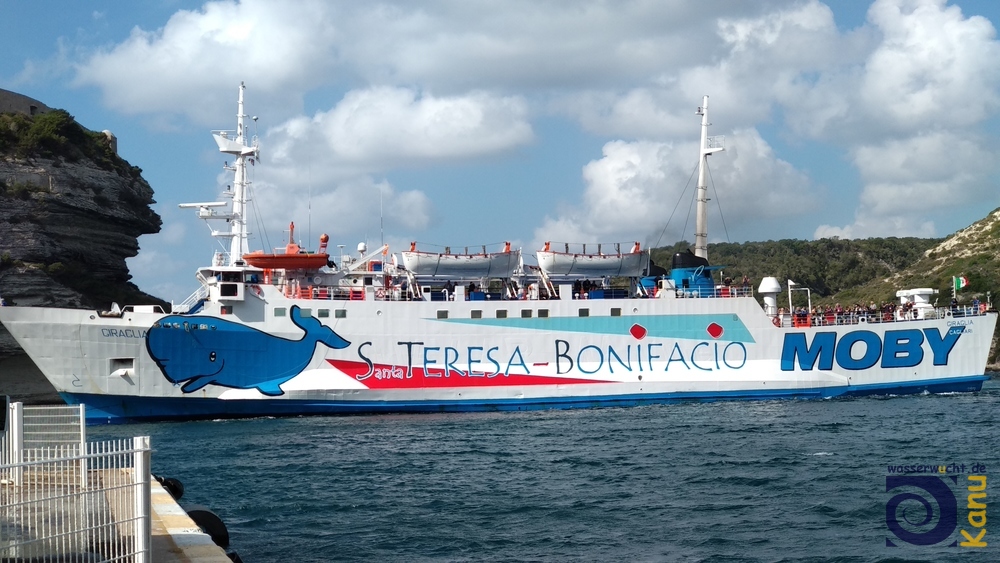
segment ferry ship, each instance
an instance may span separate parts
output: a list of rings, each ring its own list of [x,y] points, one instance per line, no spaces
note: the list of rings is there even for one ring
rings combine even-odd
[[[239,86],[237,130],[213,132],[220,151],[233,161],[234,182],[227,201],[184,204],[208,221],[226,221],[230,229],[213,233],[228,239],[228,253],[216,252],[211,265],[197,270],[198,291],[168,313],[155,306],[113,306],[110,311],[0,307],[0,319],[68,404],[86,403],[89,422],[359,413],[483,411],[635,405],[684,401],[838,397],[855,395],[979,391],[998,314],[993,309],[957,310],[934,308],[929,289],[900,291],[897,311],[869,316],[792,316],[778,305],[796,289],[765,277],[757,288],[722,284],[707,259],[707,157],[724,149],[724,139],[708,136],[708,96],[696,113],[702,117],[695,250],[675,255],[668,275],[650,276],[649,252],[636,243],[574,245],[549,242],[535,253],[538,265],[525,264],[519,248],[418,249],[415,242],[399,261],[385,245],[371,252],[360,244],[357,257],[330,259],[325,234],[316,253],[305,252],[295,243],[293,226],[285,249],[250,252],[246,218],[249,189],[246,162],[260,153],[257,138],[246,135],[243,84]]]

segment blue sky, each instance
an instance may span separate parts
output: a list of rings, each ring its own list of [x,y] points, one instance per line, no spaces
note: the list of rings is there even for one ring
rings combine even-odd
[[[694,221],[688,214],[699,131],[695,109],[708,94],[713,135],[725,135],[727,151],[711,158],[710,241],[795,238],[950,235],[998,207],[1000,78],[999,3],[988,0],[879,0],[872,3],[844,0],[716,0],[707,11],[702,2],[685,0],[542,2],[532,1],[350,2],[304,1],[0,2],[0,86],[67,110],[88,128],[115,132],[121,156],[145,171],[164,221],[162,233],[140,237],[141,254],[128,262],[140,289],[179,302],[195,289],[194,272],[218,247],[205,225],[178,203],[214,200],[229,181],[209,131],[233,128],[238,83],[246,81],[246,112],[257,116],[263,159],[252,169],[258,217],[251,247],[278,247],[292,219],[305,246],[314,247],[321,232],[351,251],[362,240],[374,247],[384,240],[397,252],[416,239],[422,248],[475,246],[511,241],[528,255],[544,242],[643,242],[646,246],[693,239]]]

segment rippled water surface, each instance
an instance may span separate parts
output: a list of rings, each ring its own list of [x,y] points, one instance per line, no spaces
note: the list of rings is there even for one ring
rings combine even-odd
[[[91,427],[90,438],[152,435],[154,473],[182,480],[186,489],[182,502],[207,505],[228,524],[233,548],[245,561],[420,560],[872,561],[905,560],[1000,561],[1000,499],[993,479],[1000,480],[1000,382],[993,380],[978,394],[813,401],[734,402],[542,412],[271,419]],[[986,548],[886,546],[887,465],[922,464],[986,464],[988,516]],[[966,523],[965,497],[959,497],[959,527]]]

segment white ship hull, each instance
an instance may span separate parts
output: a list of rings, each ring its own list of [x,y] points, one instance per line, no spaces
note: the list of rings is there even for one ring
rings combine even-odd
[[[684,400],[755,399],[979,390],[997,315],[994,311],[974,317],[800,328],[777,328],[752,298],[708,299],[647,299],[468,302],[429,302],[288,300],[269,287],[263,296],[237,305],[233,315],[221,315],[210,306],[193,316],[127,312],[120,318],[104,318],[91,311],[9,307],[0,309],[0,319],[68,403],[86,402],[91,421],[371,412],[471,411],[657,403]],[[347,343],[339,349],[318,341],[296,357],[260,356],[260,345],[234,327],[247,327],[282,344],[310,339],[310,333],[329,328]],[[292,308],[308,309],[317,325],[304,330],[291,316]],[[180,376],[170,368],[179,355],[202,356]],[[157,349],[155,336],[165,331],[180,338]],[[303,366],[288,374],[289,365]]]

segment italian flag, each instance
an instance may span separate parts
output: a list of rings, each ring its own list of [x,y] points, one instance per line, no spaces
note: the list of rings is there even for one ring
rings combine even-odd
[[[959,276],[953,278],[954,287],[956,291],[968,286],[969,283],[967,278],[964,276]]]

